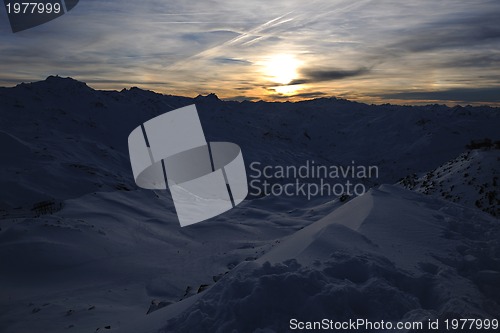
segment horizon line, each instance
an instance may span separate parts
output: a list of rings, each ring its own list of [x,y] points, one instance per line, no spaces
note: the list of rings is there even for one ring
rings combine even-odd
[[[307,98],[307,94],[285,95],[278,97],[274,96],[268,99],[245,96],[220,97],[216,92],[212,91],[193,92],[191,96],[176,93],[172,93],[141,87],[132,83],[128,87],[118,88],[105,88],[95,87],[92,81],[88,82],[74,78],[70,76],[61,76],[57,74],[47,76],[45,79],[36,81],[16,83],[12,86],[0,86],[0,88],[8,89],[24,85],[40,83],[45,82],[53,78],[62,79],[62,80],[69,79],[84,84],[91,89],[95,91],[113,91],[117,92],[128,91],[134,89],[151,92],[159,95],[180,97],[194,99],[214,95],[219,101],[236,102],[245,102],[256,103],[260,102],[271,103],[296,103],[321,100],[327,99],[330,100],[346,101],[352,103],[360,103],[360,104],[381,106],[385,105],[414,107],[435,106],[444,106],[449,108],[460,107],[487,107],[496,109],[500,108],[500,102],[462,101],[458,101],[435,99],[388,99],[377,102],[373,101],[369,102],[369,98],[354,99],[324,94],[309,98]],[[117,83],[119,81],[109,80],[103,81],[95,81],[96,84],[103,83]],[[156,82],[144,82],[142,84],[153,84]],[[394,96],[399,93],[393,93]],[[120,81],[123,85],[125,82]],[[12,79],[8,81],[14,82]],[[376,96],[373,100],[377,100]]]

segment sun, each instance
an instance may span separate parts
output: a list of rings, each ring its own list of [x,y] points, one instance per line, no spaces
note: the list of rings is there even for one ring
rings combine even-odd
[[[282,85],[286,85],[288,84],[298,77],[297,69],[301,63],[293,56],[288,54],[277,54],[269,57],[264,61],[263,65],[264,75],[271,81],[278,84]]]

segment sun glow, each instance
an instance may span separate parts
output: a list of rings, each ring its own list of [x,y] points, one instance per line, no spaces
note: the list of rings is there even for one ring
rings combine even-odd
[[[278,86],[272,87],[278,94],[285,95],[290,95],[294,94],[299,90],[299,86],[297,85],[285,85],[281,86]]]
[[[288,84],[298,77],[297,70],[300,64],[298,60],[294,56],[286,54],[277,54],[269,57],[264,63],[264,75],[271,81],[278,84],[284,85]]]

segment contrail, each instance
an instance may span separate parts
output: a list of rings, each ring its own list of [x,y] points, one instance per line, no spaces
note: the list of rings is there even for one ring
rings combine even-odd
[[[216,56],[223,47],[238,45],[247,46],[258,42],[268,37],[274,36],[275,33],[268,34],[264,33],[267,30],[287,23],[298,19],[299,18],[306,17],[305,23],[314,21],[327,16],[331,17],[332,13],[339,14],[347,12],[371,2],[371,0],[365,0],[354,4],[349,1],[342,1],[334,5],[333,8],[327,5],[328,10],[323,10],[318,14],[311,17],[310,13],[299,14],[300,10],[301,9],[297,8],[257,26],[247,31],[241,33],[237,36],[229,40],[193,55],[185,59],[179,60],[165,67],[168,69],[178,69],[191,62],[191,61]],[[306,7],[311,7],[314,3],[322,1],[313,1],[313,3],[308,3]]]
[[[240,33],[240,35],[223,43],[198,53],[186,59],[181,60],[174,63],[168,66],[167,65],[167,69],[175,67],[179,67],[188,62],[194,59],[199,59],[214,55],[222,48],[231,45],[233,45],[246,38],[254,36],[260,32],[266,29],[280,25],[293,20],[293,18],[288,18],[284,20],[282,19],[284,18],[292,13],[292,11],[261,24],[250,30],[245,32]]]

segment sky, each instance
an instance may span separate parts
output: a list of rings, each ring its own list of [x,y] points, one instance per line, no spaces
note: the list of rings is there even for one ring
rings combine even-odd
[[[166,94],[189,96],[213,93],[224,99],[243,100],[291,101],[324,97],[338,97],[367,103],[426,104],[431,103],[500,105],[500,1],[464,0],[408,0],[350,1],[338,0],[208,0],[200,1],[142,0],[80,0],[79,4],[66,15],[40,26],[17,33],[11,32],[5,8],[0,9],[0,86],[13,86],[19,83],[43,80],[50,75],[70,76],[96,89],[119,90],[135,86]]]

